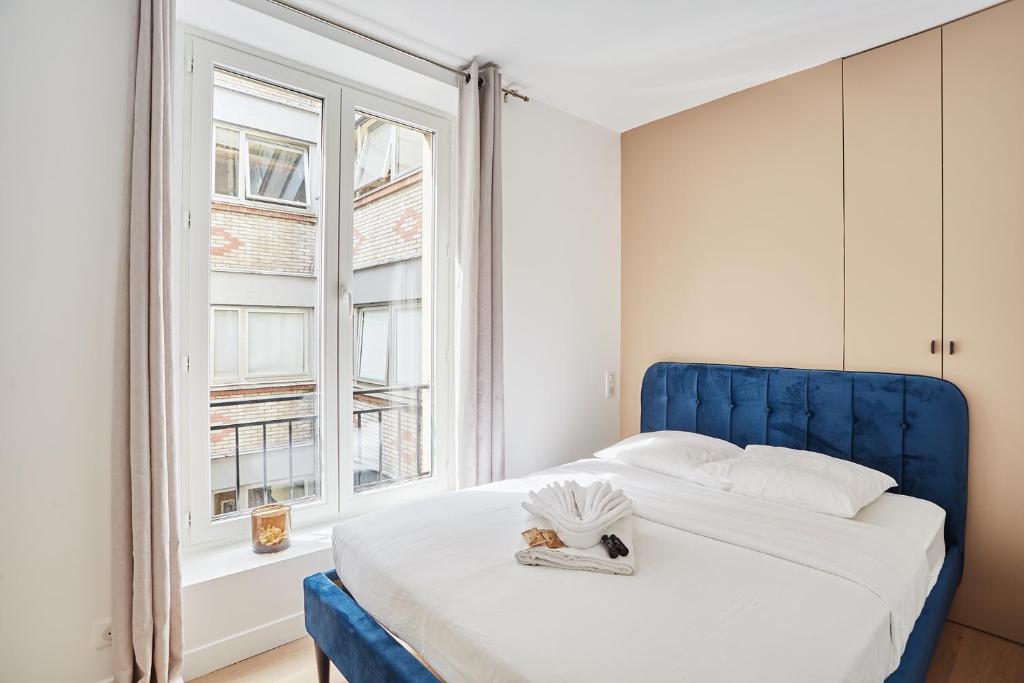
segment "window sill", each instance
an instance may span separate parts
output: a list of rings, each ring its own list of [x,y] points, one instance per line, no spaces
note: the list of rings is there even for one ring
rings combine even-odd
[[[288,549],[272,554],[257,554],[252,551],[250,539],[228,541],[224,543],[211,542],[207,544],[183,547],[181,560],[183,588],[285,562],[294,561],[316,553],[331,554],[333,527],[343,520],[404,503],[447,493],[451,490],[445,482],[437,477],[426,477],[392,484],[359,492],[347,513],[312,523],[293,532],[291,545]],[[323,569],[329,569],[333,560],[328,560]]]
[[[234,542],[207,548],[183,549],[181,561],[183,588],[255,569],[293,560],[319,552],[330,551],[332,527],[338,522],[334,520],[326,524],[321,524],[293,533],[291,546],[287,549],[273,554],[257,554],[252,552],[250,540]]]

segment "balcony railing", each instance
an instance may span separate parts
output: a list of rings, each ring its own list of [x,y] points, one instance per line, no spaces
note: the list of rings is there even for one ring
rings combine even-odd
[[[424,451],[423,416],[423,393],[431,388],[426,384],[353,388],[354,454],[354,486],[357,491],[418,478],[429,474],[429,463]],[[411,466],[406,462],[405,427],[411,418],[414,428],[413,447],[415,457]],[[376,422],[376,433],[363,431]]]
[[[210,425],[211,441],[216,434],[233,435],[233,447],[217,449],[211,447],[211,462],[233,458],[233,472],[221,470],[222,484],[213,488],[221,493],[230,493],[231,477],[234,485],[234,513],[250,507],[243,497],[244,490],[261,485],[261,502],[269,502],[271,488],[284,484],[286,463],[287,495],[278,502],[314,497],[320,489],[319,418],[316,414],[248,419],[246,407],[257,407],[264,404],[282,404],[311,399],[313,393],[250,398],[215,399],[210,402],[211,410],[233,408],[234,420]],[[422,477],[430,474],[430,459],[424,444],[424,395],[431,387],[427,384],[353,388],[353,484],[356,492]],[[257,456],[258,460],[243,467],[245,456]],[[410,426],[413,444],[407,444],[406,431]],[[302,486],[300,495],[295,495],[297,483]],[[312,478],[312,488],[306,483]]]
[[[269,475],[268,456],[268,427],[287,424],[287,468],[288,496],[281,501],[314,496],[306,486],[306,475],[312,475],[314,491],[319,489],[318,424],[318,416],[314,414],[237,422],[209,426],[212,434],[223,431],[232,431],[234,438],[233,455],[212,455],[212,459],[234,457],[235,505],[237,511],[250,507],[242,501],[243,478],[241,469],[242,455],[250,455],[252,451],[243,451],[241,433],[245,429],[259,429],[261,464],[262,502],[270,502],[270,484],[279,479]],[[251,406],[299,401],[310,398],[310,393],[259,398],[211,400],[211,409],[239,406]],[[312,472],[301,472],[303,485],[303,495],[295,497],[295,453],[297,448],[311,446]],[[309,424],[308,436],[297,443],[296,439],[297,425]],[[281,450],[279,445],[273,450]]]

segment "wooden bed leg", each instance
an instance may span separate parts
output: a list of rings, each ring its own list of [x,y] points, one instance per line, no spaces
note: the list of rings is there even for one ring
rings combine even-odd
[[[316,659],[317,679],[318,683],[329,683],[330,677],[330,662],[326,654],[314,640],[315,657]]]

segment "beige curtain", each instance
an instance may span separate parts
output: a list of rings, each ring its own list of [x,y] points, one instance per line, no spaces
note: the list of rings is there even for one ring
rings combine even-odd
[[[471,78],[460,83],[459,216],[459,265],[458,269],[459,313],[458,385],[457,398],[459,420],[457,486],[466,487],[502,479],[506,474],[504,443],[502,311],[501,96],[501,74],[493,65],[480,69],[475,62],[467,69]]]
[[[127,394],[123,408],[126,425],[123,447],[114,457],[112,491],[113,510],[112,609],[114,679],[119,682],[182,681],[181,590],[177,501],[174,396],[175,369],[171,325],[170,129],[174,0],[140,0],[135,78],[126,289]]]

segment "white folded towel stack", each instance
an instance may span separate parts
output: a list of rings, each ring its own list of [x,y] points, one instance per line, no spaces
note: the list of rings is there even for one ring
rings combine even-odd
[[[609,534],[614,534],[626,545],[630,552],[627,556],[611,559],[602,543],[584,549],[570,547],[558,548],[549,548],[544,545],[523,548],[515,553],[516,562],[526,565],[588,571],[631,576],[635,574],[635,554],[633,544],[633,522],[631,513],[615,522],[605,532]],[[527,521],[527,527],[535,526],[542,522],[534,517]]]
[[[605,481],[585,486],[573,481],[551,483],[539,491],[529,493],[529,501],[522,504],[527,511],[548,521],[564,544],[573,548],[588,548],[597,544],[610,526],[631,513],[631,501],[618,489],[613,489],[610,483]]]

